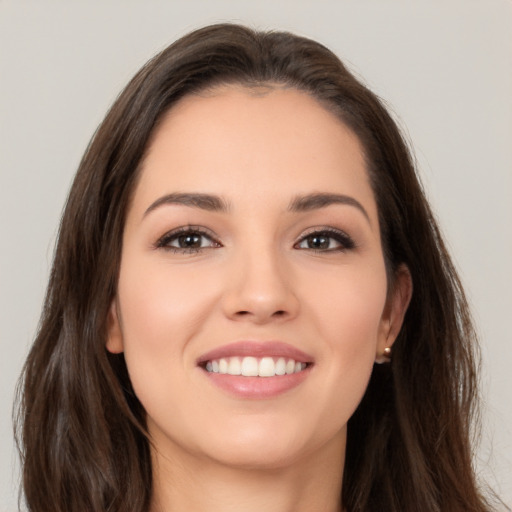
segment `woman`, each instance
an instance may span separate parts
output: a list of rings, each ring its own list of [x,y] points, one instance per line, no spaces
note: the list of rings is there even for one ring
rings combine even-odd
[[[380,101],[350,74],[332,53],[317,43],[287,33],[260,33],[235,25],[217,25],[190,33],[151,60],[132,80],[107,115],[82,160],[64,212],[40,330],[25,367],[20,416],[24,490],[30,511],[294,510],[351,511],[488,511],[472,471],[471,426],[476,396],[474,356],[476,342],[464,294],[416,176],[405,142]]]

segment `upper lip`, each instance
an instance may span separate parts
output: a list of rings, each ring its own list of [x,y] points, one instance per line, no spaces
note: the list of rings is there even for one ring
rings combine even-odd
[[[244,357],[248,356],[259,357],[269,356],[290,358],[298,362],[309,363],[313,363],[313,357],[299,349],[287,343],[279,341],[239,341],[231,343],[215,348],[200,356],[197,360],[198,366],[209,361],[230,357]]]

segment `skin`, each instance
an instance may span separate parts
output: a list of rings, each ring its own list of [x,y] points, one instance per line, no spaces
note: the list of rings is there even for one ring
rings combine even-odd
[[[376,203],[367,177],[362,150],[356,135],[309,95],[292,89],[268,88],[257,90],[228,86],[182,99],[164,118],[152,137],[126,221],[117,296],[111,307],[108,351],[124,353],[135,392],[145,408],[152,447],[154,482],[152,510],[341,511],[340,495],[346,439],[346,424],[364,394],[374,364],[395,341],[412,291],[408,271],[402,267],[389,294],[381,244]],[[213,385],[195,361],[209,350],[239,340],[281,340],[311,355],[315,360],[306,379],[299,386],[272,398],[260,400],[235,398]],[[228,211],[213,211],[182,204],[160,204],[147,211],[160,197],[174,193],[201,193],[219,196],[229,205]],[[160,247],[158,243],[167,232],[191,225],[209,230],[201,251],[180,250],[177,239],[166,240],[172,247]],[[305,211],[289,211],[290,202],[298,196],[316,193],[345,194],[360,204],[334,204]],[[327,228],[341,230],[351,237],[353,248],[329,237],[321,250],[311,249],[311,232]]]

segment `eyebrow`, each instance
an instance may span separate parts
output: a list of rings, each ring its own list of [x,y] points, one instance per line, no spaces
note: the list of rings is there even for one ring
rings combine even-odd
[[[163,205],[168,205],[177,204],[210,211],[222,212],[226,212],[229,210],[229,206],[227,202],[218,196],[201,193],[172,193],[161,197],[152,203],[145,211],[143,217],[145,217],[151,212]]]
[[[314,193],[295,197],[290,203],[288,210],[294,212],[304,212],[322,208],[335,204],[339,204],[353,206],[362,212],[366,219],[370,222],[370,218],[368,213],[361,203],[354,198],[346,195],[329,193]]]
[[[154,201],[145,211],[143,217],[146,217],[149,213],[162,206],[176,204],[211,211],[224,213],[229,211],[229,203],[220,197],[215,195],[200,193],[172,193],[163,196]],[[303,195],[293,198],[288,207],[288,211],[295,212],[306,212],[326,207],[335,204],[339,204],[353,206],[362,212],[366,219],[370,222],[369,216],[362,204],[353,197],[341,194],[323,193],[313,193],[311,194]]]

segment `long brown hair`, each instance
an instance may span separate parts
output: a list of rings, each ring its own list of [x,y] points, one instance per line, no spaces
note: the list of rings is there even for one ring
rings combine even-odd
[[[116,293],[124,220],[148,141],[160,119],[181,97],[216,85],[234,83],[250,87],[263,84],[281,84],[305,91],[339,116],[361,140],[377,205],[390,286],[399,264],[408,265],[414,285],[413,296],[400,334],[394,346],[392,364],[375,366],[366,394],[349,423],[342,500],[348,512],[389,511],[488,511],[476,484],[472,467],[472,425],[476,400],[475,337],[465,296],[417,177],[411,156],[398,128],[377,97],[358,81],[331,51],[316,42],[284,32],[258,32],[236,25],[224,24],[202,28],[177,41],[147,63],[130,82],[105,117],[82,159],[63,214],[45,304],[36,338],[24,369],[18,414],[18,434],[23,466],[23,489],[30,512],[147,512],[152,486],[149,439],[145,430],[145,413],[131,386],[123,356],[109,354],[105,349],[108,307]]]

